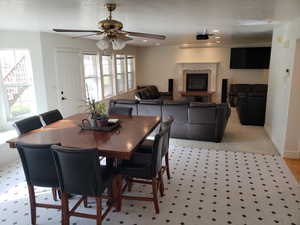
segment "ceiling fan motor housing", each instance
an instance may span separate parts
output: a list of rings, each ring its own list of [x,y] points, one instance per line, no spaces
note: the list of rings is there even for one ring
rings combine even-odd
[[[207,34],[197,34],[196,37],[197,40],[208,40],[209,39],[209,35]]]
[[[106,32],[115,32],[121,30],[123,28],[123,24],[120,22],[116,20],[106,19],[107,20],[103,20],[98,23],[99,29],[100,29]]]

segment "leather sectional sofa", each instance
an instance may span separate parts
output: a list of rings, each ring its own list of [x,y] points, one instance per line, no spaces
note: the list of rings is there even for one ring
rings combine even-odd
[[[262,96],[253,94],[250,94],[246,96],[241,96],[238,98],[238,102],[236,107],[237,111],[240,121],[241,124],[245,125],[249,125],[264,126],[265,121],[266,101],[266,96]]]
[[[246,125],[252,125],[263,126],[265,122],[265,118],[266,102],[268,86],[267,84],[231,84],[230,89],[229,99],[231,107],[236,107],[239,118],[241,124]]]
[[[112,100],[110,103],[111,106],[126,107],[133,107],[133,115],[139,115],[160,116],[164,122],[169,116],[174,116],[174,123],[172,124],[171,137],[175,138],[190,139],[205,141],[220,142],[223,138],[228,119],[231,111],[228,104],[207,104],[195,102],[163,100],[158,99],[156,100],[136,100],[121,99],[117,100]],[[157,132],[157,129],[153,132]]]
[[[267,96],[268,85],[266,84],[232,84],[230,85],[229,100],[230,104],[232,107],[236,107],[238,103],[238,98],[241,96],[250,96],[254,94],[256,96]]]
[[[152,85],[147,85],[149,86],[139,86],[135,93],[135,98],[138,100],[143,100],[163,99],[167,99],[172,100],[172,94],[168,92],[159,92],[158,88],[156,86]]]

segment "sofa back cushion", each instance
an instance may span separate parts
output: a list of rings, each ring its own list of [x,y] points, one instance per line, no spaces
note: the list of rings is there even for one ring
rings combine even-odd
[[[138,105],[138,115],[151,116],[162,116],[162,102],[160,99],[157,99],[153,100],[141,100]]]
[[[199,123],[204,124],[211,124],[216,123],[216,119],[217,113],[216,104],[195,103],[192,103],[189,105],[188,112],[188,119],[189,123],[194,124],[194,123],[199,124]]]
[[[118,107],[131,107],[132,109],[132,115],[137,115],[137,108],[138,102],[137,100],[123,99],[120,99],[116,100],[111,101],[113,102],[113,106]]]

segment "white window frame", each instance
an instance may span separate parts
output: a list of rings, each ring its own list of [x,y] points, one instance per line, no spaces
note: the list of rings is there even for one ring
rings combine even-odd
[[[115,72],[116,88],[116,95],[119,95],[127,92],[128,88],[127,87],[127,67],[126,60],[127,58],[125,54],[116,54],[114,55],[115,67]],[[119,75],[123,76],[123,80],[124,90],[122,91],[118,90],[117,77]],[[122,58],[124,61],[122,66],[123,68],[123,73],[118,73],[117,70],[117,62],[118,58]],[[121,57],[117,57],[120,56],[121,56]]]
[[[31,112],[29,113],[23,114],[19,116],[15,117],[11,117],[9,116],[10,112],[6,91],[6,87],[10,87],[5,85],[4,84],[2,76],[2,72],[0,69],[0,104],[4,106],[2,110],[0,110],[1,115],[0,118],[0,126],[6,127],[7,125],[12,123],[15,121],[26,118],[27,117],[36,113],[37,109],[36,110],[37,104],[35,88],[35,85],[33,71],[32,59],[32,55],[30,50],[26,48],[1,48],[0,50],[9,50],[18,51],[24,50],[28,52],[29,56],[29,61],[26,62],[27,73],[30,73],[31,79],[32,77],[32,83],[31,81],[30,85],[32,89],[32,103]],[[28,84],[26,83],[20,83],[18,85],[22,86],[22,84]],[[16,85],[12,85],[13,87],[18,86]],[[1,61],[0,63],[0,68],[1,66]]]
[[[101,79],[100,69],[99,64],[99,55],[98,53],[84,52],[82,54],[82,65],[83,81],[82,81],[84,89],[84,95],[86,98],[90,96],[86,96],[87,94],[86,86],[85,81],[87,79],[96,79],[97,90],[98,98],[99,101],[103,100],[103,92],[102,87],[103,87]],[[96,75],[94,76],[85,76],[84,60],[84,56],[86,55],[91,55],[96,57],[96,63],[95,67]]]
[[[135,69],[136,63],[136,56],[133,54],[117,53],[109,55],[105,54],[101,54],[100,52],[96,53],[91,53],[85,52],[81,54],[84,55],[89,55],[87,54],[97,55],[98,60],[97,63],[98,64],[97,68],[99,79],[100,91],[101,89],[100,96],[100,100],[110,99],[111,98],[125,93],[134,90],[136,87],[136,72],[135,74],[136,68]],[[117,55],[125,56],[124,57],[124,91],[118,91],[117,88],[117,67],[116,63]],[[105,76],[109,76],[111,77],[112,85],[112,95],[106,96],[104,94],[105,89],[104,86],[104,78]],[[111,57],[110,74],[103,74],[103,70],[102,57],[105,56],[109,56]],[[132,88],[128,88],[128,58],[132,58],[131,57],[135,60],[133,60],[132,77],[133,81],[132,82],[133,87]],[[84,89],[84,93],[86,93],[85,87],[85,83],[84,68],[82,70],[82,77]],[[83,56],[82,58],[82,65],[83,63]],[[99,91],[99,86],[98,89]]]
[[[136,87],[136,79],[135,75],[136,67],[135,68],[136,64],[136,59],[135,55],[126,55],[126,82],[127,91],[130,91],[135,89]],[[128,60],[129,58],[133,58],[132,72],[128,72]],[[131,73],[132,73],[132,88],[129,88],[128,85],[128,74]]]
[[[110,55],[101,55],[103,54],[99,55],[99,59],[100,73],[102,89],[102,94],[103,98],[101,99],[105,99],[110,98],[116,95],[116,88],[115,73],[114,57]],[[102,57],[104,56],[108,56],[112,57],[111,60],[111,69],[110,74],[104,74],[103,71]],[[104,77],[107,76],[111,77],[112,85],[112,95],[105,96],[104,93],[105,88],[104,87]]]

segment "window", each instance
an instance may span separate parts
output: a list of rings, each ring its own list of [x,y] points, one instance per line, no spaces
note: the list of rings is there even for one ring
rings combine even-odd
[[[3,99],[5,108],[6,116],[6,121],[12,120],[16,120],[34,113],[36,108],[34,92],[31,62],[30,54],[29,50],[23,49],[4,49],[0,51],[0,78],[1,95]]]
[[[119,54],[113,55],[104,55],[88,54],[84,54],[83,56],[84,76],[83,74],[86,91],[86,96],[97,101],[114,96],[135,88],[135,57],[131,55],[123,55]]]
[[[134,74],[135,70],[134,72],[135,64],[135,58],[132,56],[128,56],[126,57],[127,61],[127,84],[128,90],[133,89],[134,87]]]
[[[84,76],[86,95],[89,98],[98,101],[102,99],[101,96],[102,96],[101,91],[101,86],[100,79],[97,67],[98,63],[97,62],[97,55],[87,54],[83,56]]]
[[[101,61],[102,75],[103,93],[103,97],[105,98],[110,97],[114,95],[114,86],[113,81],[112,62],[112,56],[101,56]]]
[[[125,92],[126,89],[125,84],[125,55],[116,55],[116,90],[117,94],[119,94]]]

